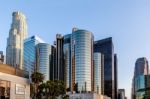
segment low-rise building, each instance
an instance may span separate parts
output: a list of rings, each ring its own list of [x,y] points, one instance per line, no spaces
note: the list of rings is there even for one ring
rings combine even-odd
[[[111,99],[111,98],[106,96],[100,95],[96,93],[76,93],[72,94],[69,94],[69,99]]]
[[[0,99],[30,99],[30,87],[29,76],[28,72],[23,71],[21,70],[8,65],[0,64]]]

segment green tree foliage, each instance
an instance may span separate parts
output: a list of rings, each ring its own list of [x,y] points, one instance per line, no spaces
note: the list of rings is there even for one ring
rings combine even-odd
[[[39,92],[38,94],[39,89],[38,89],[40,84],[43,82],[44,78],[43,74],[42,74],[38,72],[34,72],[31,76],[32,83],[31,84],[31,97],[34,99],[40,99],[38,98],[39,96]]]
[[[69,99],[69,97],[70,96],[66,95],[65,94],[66,91],[64,82],[59,80],[53,80],[55,81],[50,80],[46,82],[43,82],[44,78],[42,74],[38,72],[36,72],[32,74],[31,77],[33,83],[31,85],[31,93],[32,99],[57,99],[55,98],[61,96],[62,98],[63,99]]]

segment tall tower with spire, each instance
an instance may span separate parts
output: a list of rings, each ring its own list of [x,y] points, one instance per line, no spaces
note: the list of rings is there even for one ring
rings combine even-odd
[[[25,15],[21,12],[13,12],[12,17],[12,22],[11,27],[9,33],[9,37],[7,39],[6,57],[6,64],[8,64],[17,68],[23,69],[23,49],[24,39],[28,38],[27,37],[27,24]]]

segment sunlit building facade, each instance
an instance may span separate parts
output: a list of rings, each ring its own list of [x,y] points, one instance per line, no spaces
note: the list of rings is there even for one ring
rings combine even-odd
[[[37,43],[36,50],[37,54],[36,52],[37,60],[37,67],[38,65],[37,70],[44,75],[44,79],[45,81],[50,80],[50,64],[51,52],[51,48],[50,44],[44,43],[39,43],[38,45]]]
[[[73,29],[71,40],[71,59],[72,57],[71,61],[72,67],[71,72],[72,76],[70,77],[72,77],[71,81],[72,87],[75,82],[78,86],[78,90],[79,92],[83,92],[92,91],[92,81],[93,77],[91,76],[93,76],[92,71],[93,61],[92,63],[93,59],[93,35],[90,31],[84,30]]]
[[[23,53],[24,49],[23,51],[24,47],[23,45],[24,43],[24,39],[28,38],[27,37],[27,26],[26,19],[25,15],[21,12],[13,12],[12,17],[12,22],[11,27],[9,33],[9,37],[7,39],[6,57],[6,64],[8,64],[17,68],[23,69],[23,63],[24,65],[23,60],[24,60],[23,57],[24,51]]]
[[[132,99],[139,99],[144,98],[140,96],[143,94],[144,96],[145,92],[146,91],[141,91],[137,93],[137,89],[141,89],[145,88],[146,85],[145,80],[146,79],[145,76],[146,75],[150,74],[149,73],[149,65],[147,59],[144,57],[140,57],[142,58],[138,58],[136,61],[135,65],[134,74],[132,82]]]
[[[101,53],[97,52],[95,52],[94,55],[94,92],[96,92],[96,93],[101,95],[102,94],[103,94],[104,89],[103,91],[104,87],[103,89],[104,85],[104,77],[102,76],[104,76],[103,72],[104,74],[103,70],[104,62],[104,57]]]
[[[29,71],[30,75],[33,73],[36,68],[36,64],[37,66],[36,61],[36,52],[37,54],[36,49],[36,45],[40,43],[44,43],[44,41],[40,38],[37,36],[33,36],[29,38],[27,38],[24,42],[24,70]]]
[[[135,64],[135,66],[134,77],[136,77],[140,75],[145,75],[149,74],[149,67],[147,59],[144,57],[140,58],[138,58]]]

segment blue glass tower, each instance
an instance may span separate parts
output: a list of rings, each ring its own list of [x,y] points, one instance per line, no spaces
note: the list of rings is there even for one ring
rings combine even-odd
[[[33,36],[29,38],[27,38],[24,42],[24,69],[27,71],[29,71],[30,75],[33,73],[36,68],[35,69],[36,61],[36,45],[39,43],[44,43],[44,41],[37,36]]]

